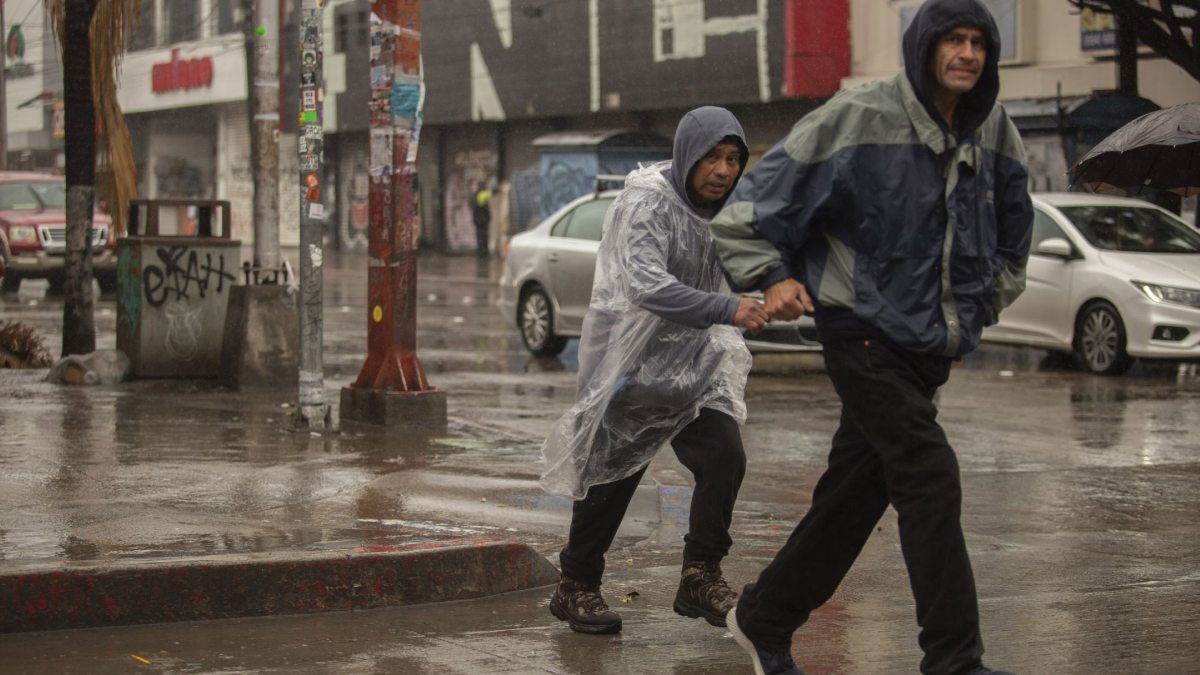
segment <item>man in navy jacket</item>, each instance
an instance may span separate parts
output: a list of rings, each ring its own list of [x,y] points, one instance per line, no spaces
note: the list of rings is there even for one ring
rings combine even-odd
[[[957,458],[936,418],[935,392],[948,378],[952,361],[976,348],[982,330],[1022,291],[1032,223],[1023,148],[1016,129],[998,103],[1000,41],[993,18],[978,0],[928,0],[903,36],[905,71],[892,79],[845,91],[806,117],[745,176],[711,226],[731,281],[741,287],[764,289],[767,312],[776,320],[814,313],[828,373],[843,405],[841,423],[834,436],[827,469],[815,488],[811,508],[757,581],[748,585],[726,623],[761,673],[798,673],[790,654],[791,634],[831,597],[889,504],[897,510],[900,540],[917,608],[923,674],[985,673],[974,580],[960,523],[961,491]]]

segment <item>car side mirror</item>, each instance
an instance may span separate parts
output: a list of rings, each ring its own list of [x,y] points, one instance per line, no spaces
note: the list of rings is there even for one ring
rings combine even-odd
[[[1065,239],[1058,237],[1050,237],[1039,242],[1035,250],[1037,254],[1060,258],[1066,260],[1072,258],[1074,253],[1072,245]]]

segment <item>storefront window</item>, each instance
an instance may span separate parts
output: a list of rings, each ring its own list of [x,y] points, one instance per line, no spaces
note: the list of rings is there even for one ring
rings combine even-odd
[[[152,48],[156,45],[156,20],[155,3],[150,1],[143,1],[140,6],[141,14],[140,20],[130,41],[129,49],[133,51]]]
[[[237,6],[239,3],[234,0],[215,0],[216,4],[215,10],[216,18],[216,34],[225,34],[239,32],[241,29],[239,22],[241,12]]]
[[[165,16],[165,24],[168,28],[169,43],[194,40],[200,38],[200,31],[201,17],[197,0],[174,0],[164,4]]]

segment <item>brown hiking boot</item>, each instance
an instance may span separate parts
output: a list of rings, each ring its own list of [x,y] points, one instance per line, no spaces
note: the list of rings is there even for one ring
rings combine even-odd
[[[599,585],[589,586],[562,576],[549,605],[550,611],[557,618],[568,623],[571,629],[578,632],[596,634],[621,632],[622,624],[621,617],[609,608],[601,594]]]
[[[723,577],[719,562],[684,562],[680,583],[674,603],[674,611],[682,616],[694,618],[703,617],[709,624],[719,627],[726,627],[726,614],[736,605],[738,596],[728,585]]]

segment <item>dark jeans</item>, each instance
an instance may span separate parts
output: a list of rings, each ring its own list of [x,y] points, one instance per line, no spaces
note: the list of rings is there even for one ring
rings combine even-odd
[[[729,533],[734,505],[745,471],[745,455],[737,422],[730,415],[703,408],[698,418],[685,427],[670,443],[681,463],[694,474],[695,486],[690,506],[689,531],[686,536],[683,557],[687,561],[720,561],[726,556],[732,543]],[[640,471],[620,481],[591,487],[585,498],[574,503],[567,544],[559,555],[562,575],[586,584],[599,584],[605,568],[604,555],[610,547],[636,488],[645,470],[644,466]]]
[[[890,502],[897,512],[901,546],[917,608],[923,673],[958,674],[979,663],[983,650],[979,629],[976,589],[960,523],[961,491],[957,459],[937,421],[933,396],[949,375],[950,359],[909,353],[877,340],[827,343],[824,347],[825,366],[843,405],[840,425],[833,438],[827,466],[814,491],[811,508],[755,583],[746,586],[739,607],[739,624],[759,645],[776,650],[790,647],[793,632],[808,619],[810,612],[827,601],[848,571]]]
[[[489,257],[489,222],[482,222],[475,221],[476,243],[476,251],[478,257]]]

